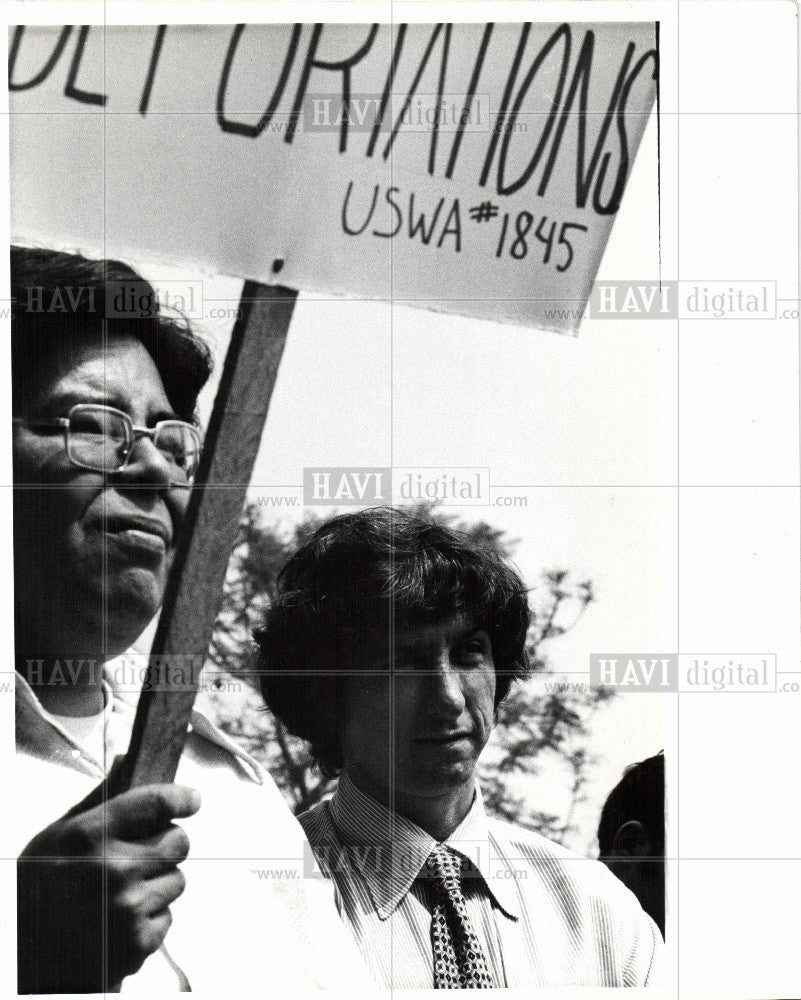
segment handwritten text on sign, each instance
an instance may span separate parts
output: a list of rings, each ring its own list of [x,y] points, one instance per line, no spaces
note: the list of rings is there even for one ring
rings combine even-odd
[[[17,28],[12,34],[10,52],[13,234],[117,255],[139,255],[270,281],[280,269],[282,283],[312,290],[410,302],[436,309],[562,330],[574,328],[576,319],[553,319],[555,305],[582,306],[588,295],[654,99],[658,64],[654,24],[556,25],[301,25]]]

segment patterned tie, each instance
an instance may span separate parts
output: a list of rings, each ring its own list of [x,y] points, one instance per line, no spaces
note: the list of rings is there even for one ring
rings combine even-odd
[[[489,988],[493,985],[485,957],[468,917],[465,899],[461,890],[460,872],[461,864],[459,856],[443,844],[437,844],[432,851],[427,862],[434,890],[431,931],[434,961],[434,987],[440,989]]]

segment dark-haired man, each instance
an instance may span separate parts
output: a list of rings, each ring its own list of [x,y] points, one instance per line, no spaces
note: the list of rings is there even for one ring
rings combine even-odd
[[[18,990],[22,993],[92,993],[136,989],[155,995],[193,988],[217,995],[245,987],[251,995],[264,986],[264,954],[269,956],[270,985],[283,993],[307,986],[345,986],[359,981],[361,962],[338,921],[333,904],[300,877],[280,883],[305,840],[274,784],[245,753],[196,712],[176,784],[158,784],[103,796],[94,791],[130,739],[133,712],[102,668],[136,640],[160,608],[201,445],[194,414],[197,395],[210,371],[208,353],[187,328],[160,315],[153,290],[125,264],[38,249],[12,249],[12,354],[17,762],[15,800],[6,817],[18,850]],[[118,316],[109,300],[123,284],[135,287],[150,303],[137,316]]]
[[[665,769],[664,754],[660,753],[630,766],[619,782],[610,793],[603,807],[598,832],[600,858],[610,869],[637,897],[644,909],[656,923],[664,937],[665,930]]]
[[[259,638],[264,699],[293,733],[307,740],[325,775],[340,775],[335,794],[300,818],[323,873],[335,882],[341,916],[355,937],[377,984],[385,988],[460,988],[649,985],[656,981],[660,949],[659,933],[633,897],[600,863],[584,859],[526,830],[488,819],[474,778],[477,759],[489,739],[498,706],[514,678],[526,675],[529,613],[525,589],[517,573],[491,549],[426,517],[394,509],[373,509],[337,518],[322,526],[281,571],[278,593]]]

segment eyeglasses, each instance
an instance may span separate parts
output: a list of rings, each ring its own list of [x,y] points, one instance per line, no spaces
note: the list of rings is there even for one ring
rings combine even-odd
[[[115,408],[99,404],[77,404],[71,408],[66,416],[49,423],[31,423],[17,419],[13,423],[24,423],[33,429],[53,430],[63,428],[68,459],[76,466],[98,472],[111,473],[121,470],[128,464],[136,443],[141,437],[148,437],[171,466],[171,481],[174,486],[190,485],[197,470],[202,444],[201,434],[192,424],[176,419],[161,420],[152,428],[135,426],[128,414]]]

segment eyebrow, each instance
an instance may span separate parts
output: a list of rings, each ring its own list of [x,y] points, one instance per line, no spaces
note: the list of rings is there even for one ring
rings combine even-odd
[[[74,390],[58,393],[46,400],[44,407],[46,413],[56,415],[57,411],[63,411],[65,416],[67,411],[77,404],[96,404],[110,406],[128,414],[127,403],[118,395],[105,393],[99,390],[86,389],[88,390]],[[164,420],[176,420],[181,419],[172,409],[162,409],[148,419],[154,423]]]
[[[425,648],[426,644],[424,640],[422,641],[411,636],[407,638],[398,635],[395,640],[394,646],[395,652],[414,652]],[[485,629],[480,625],[455,632],[450,638],[451,643],[457,643],[484,636],[489,640],[489,636]]]

